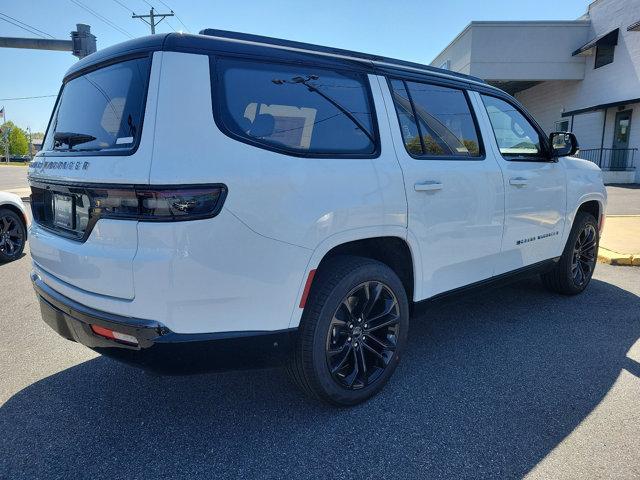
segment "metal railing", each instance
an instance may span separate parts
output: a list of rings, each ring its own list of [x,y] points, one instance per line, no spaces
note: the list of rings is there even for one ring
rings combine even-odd
[[[635,148],[619,149],[621,148],[594,148],[590,149],[580,149],[575,156],[592,162],[599,166],[602,170],[617,171],[629,171],[635,169],[635,152],[639,149]]]

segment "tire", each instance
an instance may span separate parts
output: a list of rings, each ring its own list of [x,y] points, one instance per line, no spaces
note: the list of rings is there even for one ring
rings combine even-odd
[[[387,265],[372,259],[344,255],[329,259],[318,272],[312,286],[303,314],[296,343],[287,366],[288,372],[301,389],[312,397],[337,406],[352,406],[367,400],[381,390],[395,370],[406,345],[409,320],[409,307],[405,289],[397,275]],[[376,302],[367,302],[368,298],[377,298]]]
[[[20,258],[23,253],[27,236],[26,231],[26,226],[23,219],[12,210],[5,208],[0,208],[0,263],[9,262]]]
[[[599,234],[597,221],[592,215],[584,212],[578,212],[561,258],[553,270],[541,275],[543,283],[549,290],[565,295],[575,295],[581,293],[588,285],[592,277],[596,262],[599,242]]]

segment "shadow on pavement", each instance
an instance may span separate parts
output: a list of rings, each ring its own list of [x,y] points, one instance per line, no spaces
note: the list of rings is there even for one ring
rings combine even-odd
[[[314,478],[522,477],[551,451],[597,406],[624,368],[639,376],[640,366],[625,355],[640,335],[640,298],[614,286],[594,280],[586,293],[574,299],[550,295],[534,279],[501,289],[429,305],[412,322],[409,349],[390,384],[376,398],[357,408],[337,410],[308,401],[290,384],[284,373],[278,369],[182,377],[156,377],[101,357],[36,382],[13,396],[0,410],[0,471],[8,478],[80,477],[135,478],[179,477]]]

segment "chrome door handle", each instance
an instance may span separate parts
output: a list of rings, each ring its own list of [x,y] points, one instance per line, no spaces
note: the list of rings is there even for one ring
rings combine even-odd
[[[510,185],[516,186],[520,187],[525,186],[528,184],[528,180],[526,178],[520,177],[514,177],[516,178],[511,178],[509,181]]]
[[[424,191],[437,191],[442,189],[443,188],[443,184],[439,182],[435,181],[428,181],[424,182],[419,182],[414,184],[414,189],[419,192]]]

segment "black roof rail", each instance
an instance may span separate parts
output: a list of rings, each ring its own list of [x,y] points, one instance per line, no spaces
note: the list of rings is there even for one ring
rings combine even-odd
[[[271,37],[224,30],[207,28],[200,31],[200,35],[233,39],[286,47],[309,50],[317,52],[344,56],[374,62],[381,62],[402,68],[402,67],[422,70],[426,73],[430,72],[447,75],[481,83],[486,83],[483,79],[476,77],[452,71],[438,68],[422,64],[381,56],[337,48]]]

